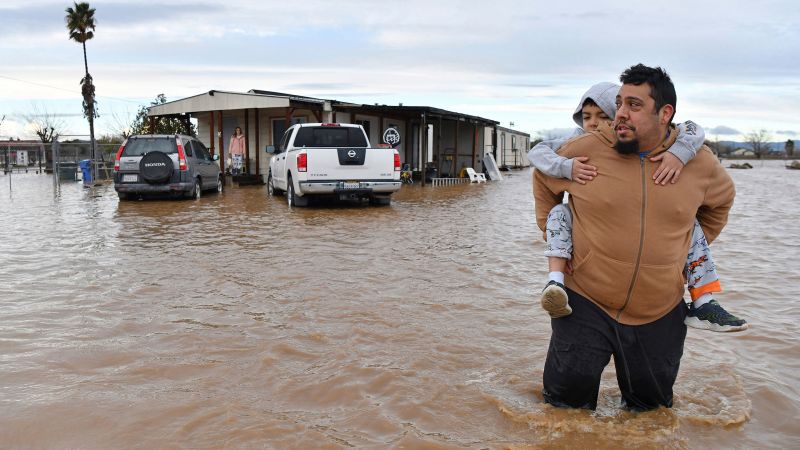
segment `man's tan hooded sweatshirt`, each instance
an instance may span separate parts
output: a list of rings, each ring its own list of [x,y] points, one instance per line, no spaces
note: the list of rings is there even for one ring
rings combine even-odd
[[[570,205],[573,215],[573,274],[566,277],[565,285],[595,303],[610,316],[623,324],[638,325],[652,322],[667,314],[682,300],[684,289],[683,273],[692,234],[694,219],[698,219],[709,243],[716,238],[726,223],[735,195],[734,182],[707,146],[703,146],[683,169],[678,182],[664,186],[655,185],[652,176],[658,165],[647,158],[666,151],[678,135],[672,127],[669,137],[648,155],[621,155],[613,148],[616,138],[611,125],[603,125],[596,131],[577,137],[563,146],[558,153],[566,157],[589,156],[589,163],[599,168],[597,177],[583,185],[564,179],[552,178],[537,171],[534,175],[534,193],[537,224],[544,231],[550,209],[560,202],[564,191],[570,192]]]

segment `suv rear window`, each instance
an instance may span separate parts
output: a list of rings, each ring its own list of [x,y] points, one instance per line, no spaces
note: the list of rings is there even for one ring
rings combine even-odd
[[[353,127],[301,127],[297,134],[294,143],[294,147],[334,147],[338,148],[345,147],[367,147],[367,141],[361,129]]]
[[[134,137],[129,139],[123,150],[122,156],[142,156],[147,153],[154,151],[158,151],[169,154],[172,153],[177,153],[176,137],[144,137],[138,138]]]

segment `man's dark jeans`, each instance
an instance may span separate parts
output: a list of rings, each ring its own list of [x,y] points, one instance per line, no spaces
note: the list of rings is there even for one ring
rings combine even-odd
[[[648,410],[661,406],[672,407],[673,386],[678,373],[686,332],[684,321],[686,314],[686,305],[682,301],[665,316],[649,324],[634,326],[620,324],[590,301],[571,290],[567,290],[573,311],[571,315],[551,321],[552,333],[543,375],[545,401],[555,406],[592,409],[596,408],[602,371],[614,355],[618,384],[622,394],[623,405],[634,410]]]

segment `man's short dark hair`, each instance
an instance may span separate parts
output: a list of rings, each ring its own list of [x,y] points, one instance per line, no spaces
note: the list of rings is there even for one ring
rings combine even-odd
[[[640,85],[646,82],[650,87],[650,95],[655,101],[655,108],[657,113],[664,105],[669,104],[673,106],[673,115],[670,119],[670,122],[675,114],[677,98],[674,86],[668,74],[661,67],[651,68],[640,63],[625,70],[620,77],[620,81],[624,84]]]

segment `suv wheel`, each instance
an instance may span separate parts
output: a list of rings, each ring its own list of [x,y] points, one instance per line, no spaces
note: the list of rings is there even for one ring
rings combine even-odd
[[[224,188],[223,181],[222,176],[218,177],[216,191],[218,193],[222,193]]]
[[[139,166],[140,176],[147,182],[151,184],[155,184],[167,182],[173,173],[174,165],[172,159],[165,153],[158,151],[151,151],[143,156],[140,161]]]
[[[200,199],[202,195],[202,191],[200,179],[199,178],[195,180],[195,181],[193,193],[193,197],[196,199]]]

